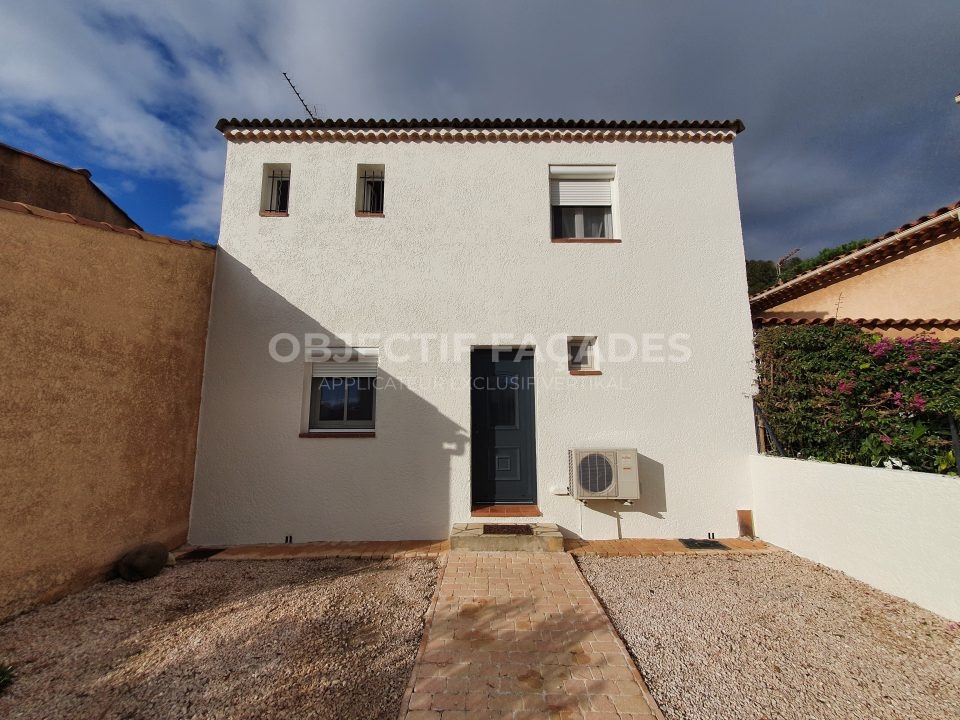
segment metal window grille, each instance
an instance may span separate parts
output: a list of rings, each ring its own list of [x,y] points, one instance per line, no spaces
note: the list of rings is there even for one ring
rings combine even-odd
[[[270,189],[270,194],[268,207],[268,211],[273,212],[288,213],[288,206],[290,179],[290,170],[273,169],[270,173],[269,177]]]
[[[383,213],[384,203],[384,171],[364,170],[360,178],[363,194],[361,211],[369,213]]]

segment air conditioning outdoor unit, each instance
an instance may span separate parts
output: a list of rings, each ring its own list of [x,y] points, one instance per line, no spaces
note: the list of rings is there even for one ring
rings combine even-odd
[[[631,500],[639,498],[640,492],[637,451],[633,449],[573,449],[569,451],[569,481],[571,493],[576,500],[606,499]]]

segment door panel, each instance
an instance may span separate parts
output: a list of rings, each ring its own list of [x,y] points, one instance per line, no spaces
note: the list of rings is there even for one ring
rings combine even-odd
[[[472,441],[472,487],[474,504],[527,504],[536,502],[535,430],[533,361],[531,357],[516,357],[517,351],[474,350],[471,356],[472,387],[471,393]]]

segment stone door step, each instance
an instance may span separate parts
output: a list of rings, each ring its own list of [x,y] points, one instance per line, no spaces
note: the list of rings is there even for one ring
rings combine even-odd
[[[518,533],[511,533],[505,530],[503,523],[496,523],[495,529],[490,528],[490,532],[484,533],[485,525],[494,525],[493,523],[455,523],[450,532],[450,550],[485,551],[519,551],[542,552],[564,552],[563,538],[557,525],[552,523],[544,523],[518,524]]]

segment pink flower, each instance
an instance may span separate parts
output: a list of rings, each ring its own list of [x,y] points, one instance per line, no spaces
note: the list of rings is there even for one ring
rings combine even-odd
[[[868,350],[874,358],[878,358],[882,357],[893,347],[893,343],[887,339],[882,339],[868,346]]]
[[[921,412],[925,409],[926,401],[921,395],[915,394],[910,403],[910,407],[916,410]]]
[[[881,442],[887,445],[891,445],[892,443],[892,439],[888,436],[884,434],[879,435]]]
[[[851,395],[852,391],[855,386],[855,383],[847,381],[840,381],[837,386],[836,391],[839,394],[847,395]]]
[[[898,391],[894,393],[893,398],[894,405],[901,408],[903,400],[903,396],[902,392]]]

